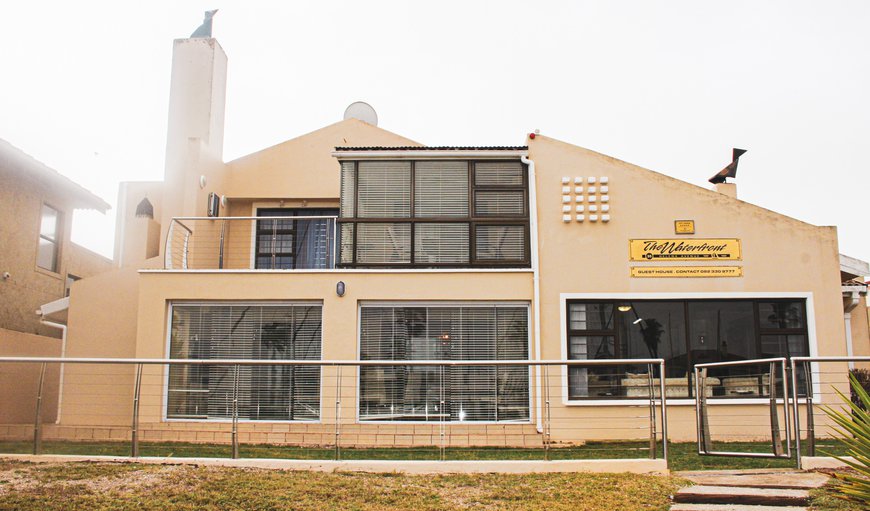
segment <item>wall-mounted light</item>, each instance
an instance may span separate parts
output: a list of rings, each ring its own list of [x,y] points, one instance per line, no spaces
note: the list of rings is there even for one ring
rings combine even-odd
[[[344,282],[343,281],[339,281],[336,285],[336,293],[339,297],[343,297],[346,291],[346,286]]]
[[[620,312],[627,312],[631,310],[633,308],[629,305],[620,305],[617,307]]]

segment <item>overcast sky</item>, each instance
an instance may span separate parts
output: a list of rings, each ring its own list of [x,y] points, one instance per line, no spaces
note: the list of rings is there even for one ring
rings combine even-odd
[[[224,157],[230,160],[338,121],[348,103],[364,99],[378,110],[380,126],[426,144],[518,145],[534,130],[700,185],[730,161],[731,147],[746,148],[737,180],[740,199],[819,225],[838,225],[842,253],[870,261],[870,241],[866,230],[867,149],[870,138],[870,1],[625,1],[571,2],[495,1],[383,2],[379,1],[259,2],[186,0],[169,2],[54,2],[2,0],[0,16],[0,136],[114,204],[120,180],[162,180],[172,39],[186,37],[200,24],[204,9],[219,8],[213,31],[229,58]],[[104,218],[95,213],[77,214],[72,239],[103,254],[112,255],[113,210]]]

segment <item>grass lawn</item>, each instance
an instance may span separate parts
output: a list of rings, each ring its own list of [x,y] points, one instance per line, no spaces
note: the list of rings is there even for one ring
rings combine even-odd
[[[28,463],[0,458],[0,511],[151,510],[172,511],[215,510],[333,510],[337,511],[414,510],[493,510],[664,511],[670,506],[669,496],[687,482],[676,477],[650,476],[631,474],[584,474],[580,473],[515,475],[495,474],[416,476],[389,474],[332,473],[125,463]],[[828,488],[814,491],[811,509],[818,511],[859,511],[865,507],[837,499]]]
[[[793,468],[796,462],[792,460],[698,456],[696,443],[669,443],[669,465],[672,470],[730,469],[751,468]],[[549,459],[585,459],[644,458],[648,457],[647,442],[590,442],[582,446],[550,449]],[[143,456],[176,457],[231,457],[230,445],[208,444],[141,442],[139,453]],[[283,446],[242,444],[239,449],[242,458],[315,459],[334,459],[335,450],[331,448],[310,448]],[[121,442],[43,442],[43,454],[103,455],[126,456],[130,454],[130,444]],[[399,460],[422,459],[437,460],[439,456],[438,448],[341,448],[341,459],[388,459]],[[445,457],[452,460],[544,459],[544,450],[538,449],[478,448],[448,448]],[[715,449],[723,450],[757,452],[770,452],[769,443],[729,443],[713,445]],[[31,453],[32,445],[28,442],[0,442],[0,453]],[[823,441],[817,447],[818,453],[829,452],[842,453],[841,448],[832,441]],[[661,457],[661,444],[657,450]]]
[[[418,511],[466,509],[614,511],[627,510],[666,510],[669,506],[669,496],[685,482],[676,478],[627,474],[444,475],[412,476],[393,474],[373,474],[270,471],[266,470],[207,467],[100,463],[32,464],[0,459],[0,511],[133,510],[185,511],[190,510],[410,510]]]

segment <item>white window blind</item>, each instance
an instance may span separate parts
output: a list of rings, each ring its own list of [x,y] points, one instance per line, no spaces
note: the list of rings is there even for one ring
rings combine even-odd
[[[357,227],[357,263],[410,263],[411,235],[410,223],[359,223]]]
[[[521,162],[479,162],[475,164],[475,186],[523,186],[523,168]]]
[[[516,216],[524,214],[525,206],[525,192],[521,191],[477,191],[475,194],[475,214],[478,216]]]
[[[422,161],[415,164],[415,217],[468,217],[468,162],[460,161],[430,162]]]
[[[341,162],[340,202],[340,216],[350,218],[355,217],[355,184],[356,178],[354,162]]]
[[[360,368],[360,416],[361,420],[409,421],[529,421],[529,372],[526,366],[455,366],[449,367],[376,366]],[[360,355],[362,360],[528,360],[528,307],[510,306],[397,307],[363,306],[361,312]],[[442,393],[445,403],[441,407]]]
[[[406,218],[410,216],[410,162],[392,161],[374,161],[372,162],[359,162],[358,177],[358,218]]]
[[[469,225],[465,223],[418,223],[415,227],[415,262],[424,264],[433,263],[441,264],[458,263],[469,263]]]
[[[181,304],[173,304],[169,358],[178,359],[199,359],[316,360],[321,359],[321,305]],[[239,366],[238,413],[242,420],[318,420],[320,413],[320,368],[316,366]],[[231,366],[193,365],[188,366],[172,364],[170,368],[167,398],[167,417],[177,419],[228,419],[232,417],[235,368]]]
[[[508,226],[478,225],[476,229],[476,257],[480,260],[525,260],[525,228],[521,226]]]
[[[351,223],[340,223],[340,263],[353,263],[353,255],[354,241],[353,236],[355,225]]]

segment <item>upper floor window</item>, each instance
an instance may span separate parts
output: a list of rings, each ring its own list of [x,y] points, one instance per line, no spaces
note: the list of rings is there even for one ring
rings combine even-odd
[[[333,221],[339,210],[332,209],[279,208],[257,209],[257,217],[271,217],[256,221],[256,249],[255,268],[260,269],[324,269],[333,267],[332,255],[334,240]]]
[[[56,273],[59,269],[59,252],[62,214],[59,211],[43,203],[41,214],[41,219],[37,255],[37,265],[41,268]]]
[[[529,267],[529,215],[528,180],[524,165],[518,161],[475,161],[439,160],[435,161],[344,161],[341,168],[340,263],[346,267],[398,266],[426,267]]]

